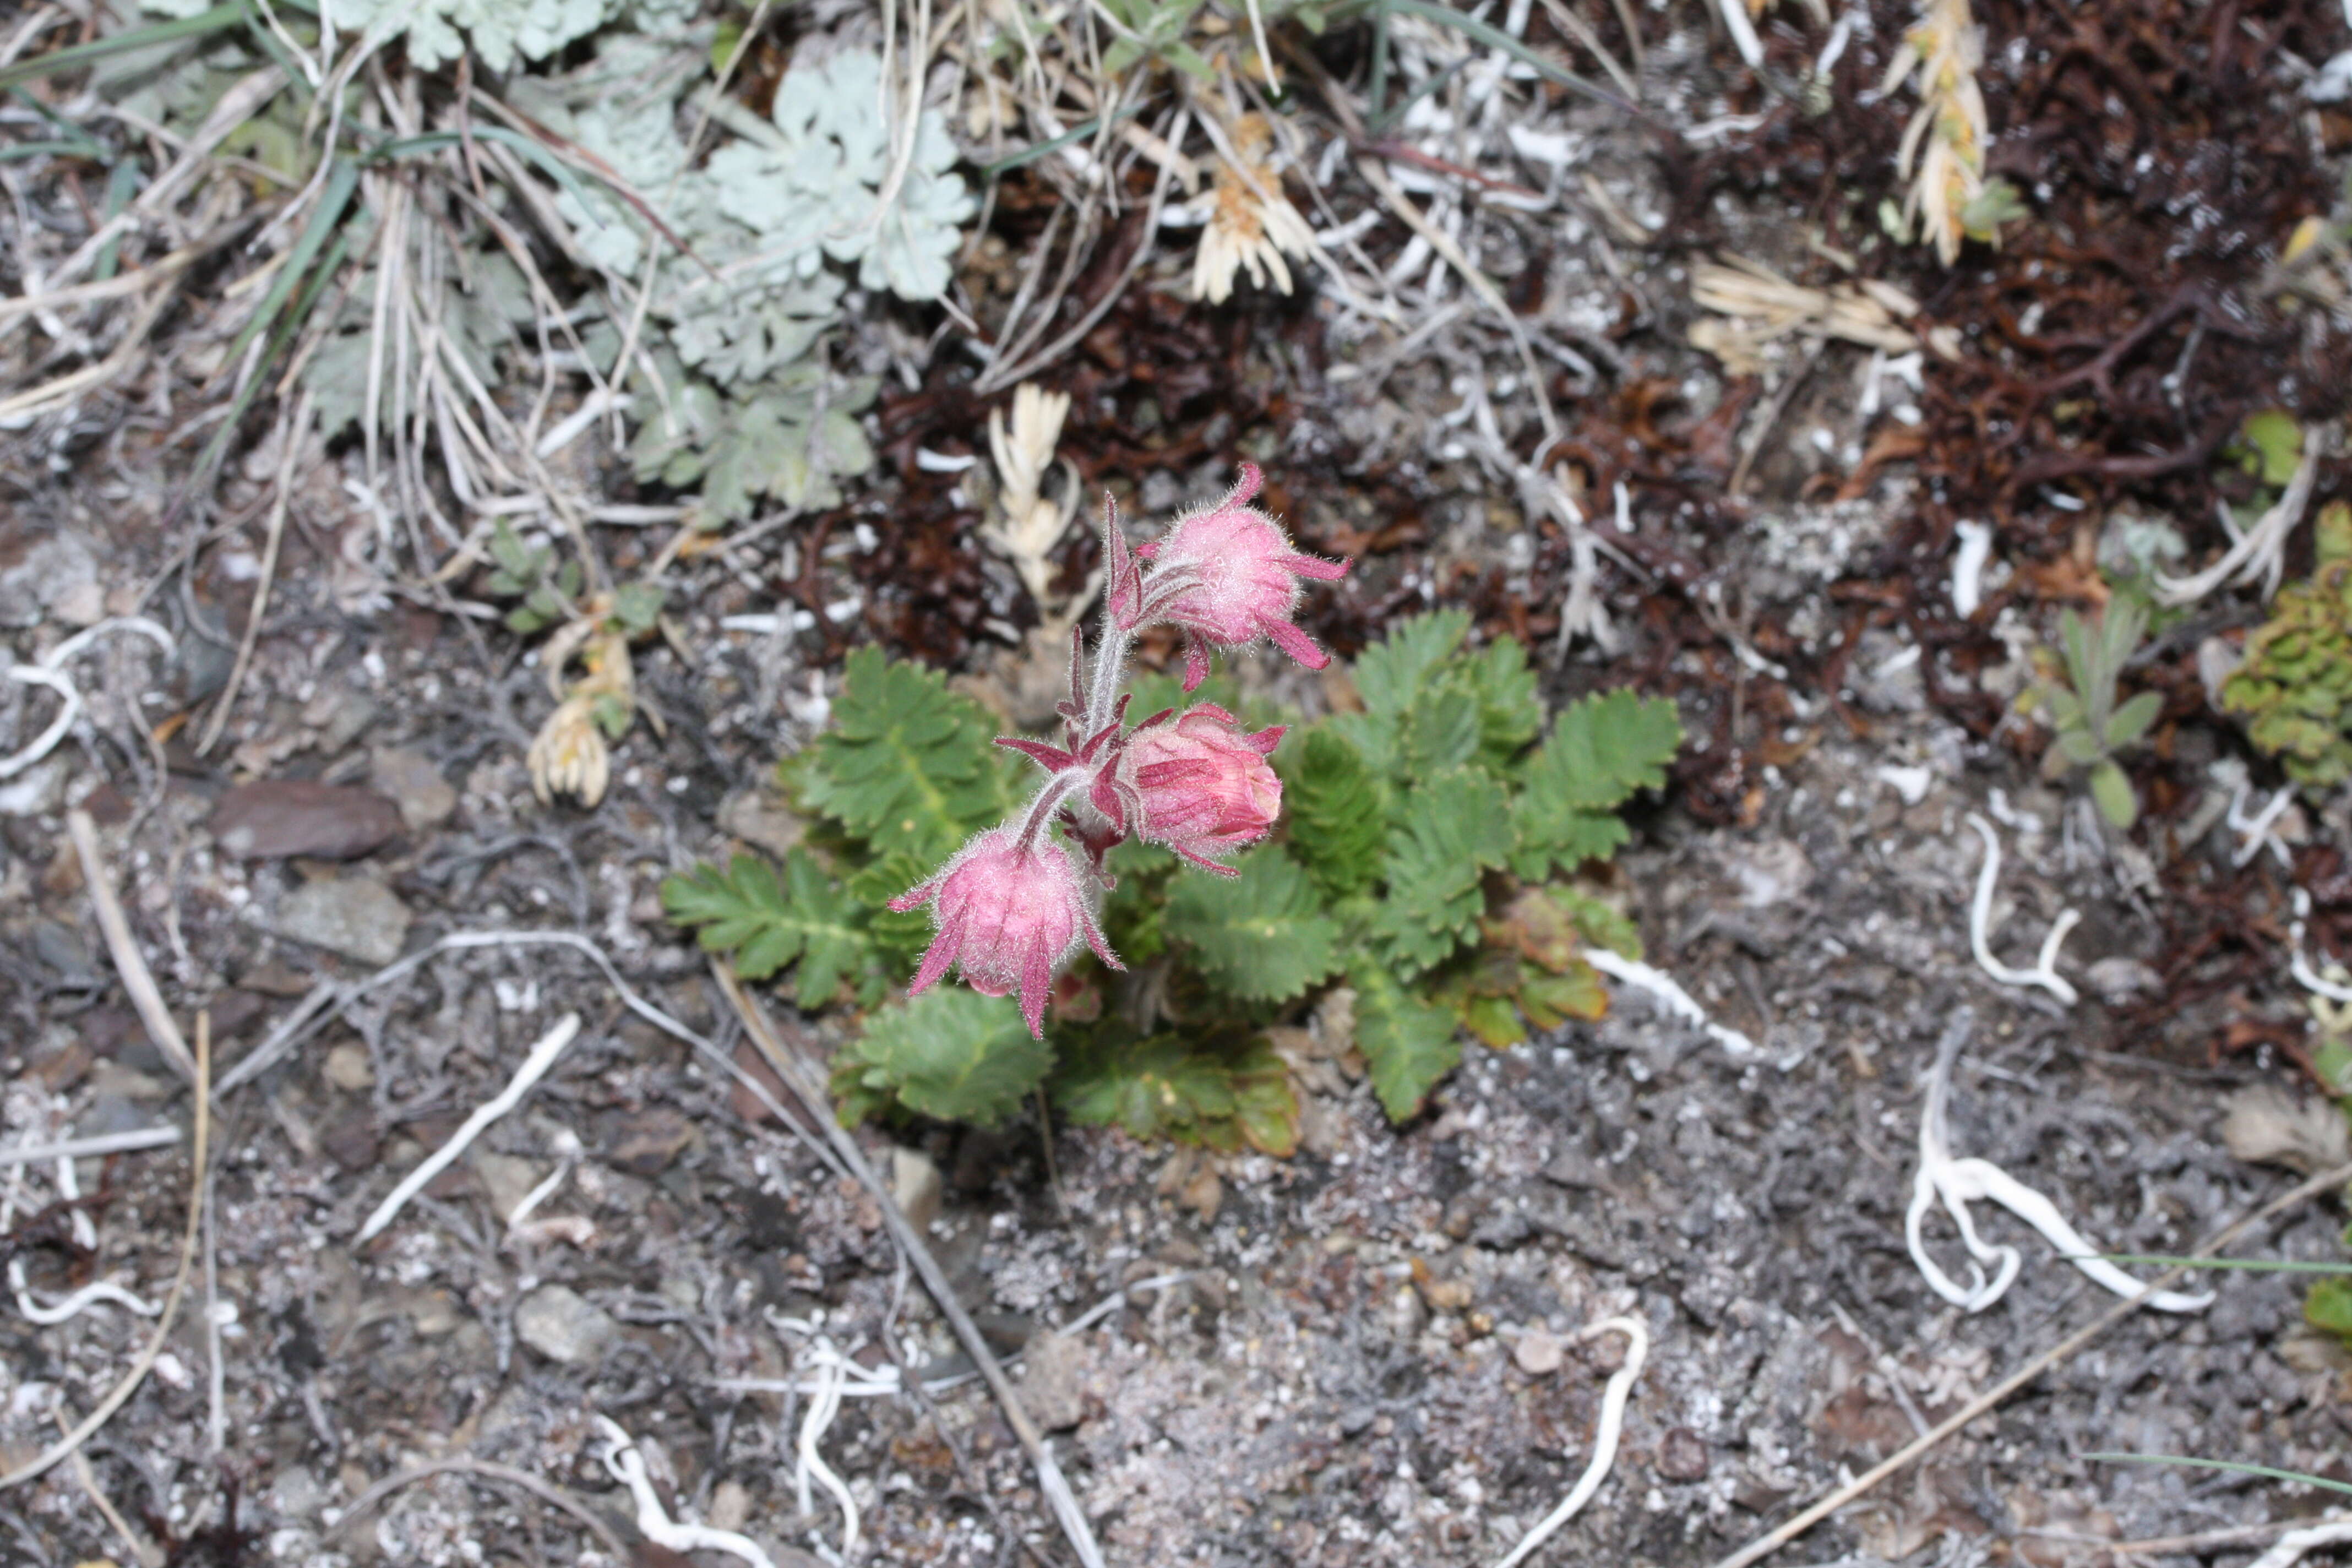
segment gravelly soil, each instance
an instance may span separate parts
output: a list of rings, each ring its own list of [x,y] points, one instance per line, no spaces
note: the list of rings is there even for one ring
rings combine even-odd
[[[1565,1492],[1589,1454],[1601,1383],[1623,1344],[1573,1335],[1604,1315],[1637,1316],[1653,1336],[1615,1474],[1553,1549],[1554,1561],[1702,1564],[1885,1452],[2091,1315],[2106,1299],[2005,1215],[1979,1219],[2028,1260],[2006,1300],[1970,1318],[1933,1299],[1902,1249],[1924,1070],[1958,1008],[1977,1019],[1958,1074],[1953,1141],[2042,1190],[2104,1248],[2176,1252],[2279,1185],[2221,1152],[2214,1130],[2236,1071],[2197,1067],[2211,1021],[2182,1015],[2156,1038],[2124,1037],[2095,994],[2073,1009],[1991,985],[1968,959],[1965,907],[1980,853],[1962,821],[2003,779],[2039,834],[2007,829],[2001,951],[2021,958],[2064,900],[2085,909],[2066,967],[2155,955],[2135,871],[2058,826],[2066,805],[1919,711],[1894,679],[1872,741],[1831,740],[1791,763],[1757,827],[1724,832],[1658,816],[1617,878],[1657,960],[1756,1047],[1744,1056],[1628,994],[1605,1023],[1470,1061],[1419,1124],[1389,1129],[1324,1011],[1286,1040],[1312,1088],[1306,1149],[1295,1161],[1173,1159],[1113,1133],[1060,1132],[1057,1196],[1033,1131],[926,1138],[948,1200],[931,1233],[969,1305],[1003,1337],[1115,1563],[1488,1563]],[[224,1447],[209,1445],[206,1336],[184,1320],[147,1386],[91,1447],[97,1478],[132,1517],[191,1539],[235,1499],[244,1548],[184,1546],[180,1562],[598,1561],[568,1519],[498,1483],[444,1474],[337,1531],[338,1510],[373,1481],[434,1457],[470,1454],[571,1488],[628,1517],[598,1459],[593,1416],[618,1420],[685,1505],[786,1549],[838,1546],[841,1516],[821,1489],[804,1519],[788,1476],[804,1398],[720,1384],[783,1378],[817,1334],[872,1366],[890,1321],[905,1354],[936,1378],[962,1364],[919,1290],[902,1289],[876,1210],[704,1057],[626,1013],[588,961],[566,950],[441,952],[225,1103],[211,1292],[223,1307]],[[179,879],[180,994],[212,996],[233,1060],[320,974],[365,972],[274,929],[302,889],[376,877],[416,914],[407,950],[451,930],[555,925],[591,933],[634,980],[726,1053],[738,1043],[697,960],[654,921],[651,884],[672,857],[709,844],[696,793],[633,773],[595,817],[536,812],[501,737],[473,744],[455,717],[479,699],[386,671],[374,742],[415,741],[455,784],[452,819],[396,839],[357,867],[245,865],[215,856],[201,784],[176,784],[145,829],[184,847],[172,864],[125,857],[134,889]],[[2301,1336],[2289,1287],[2248,1277],[2201,1317],[2136,1321],[1799,1552],[1941,1562],[2099,1560],[2026,1530],[2136,1539],[2309,1506],[2272,1489],[2088,1465],[2084,1452],[2122,1448],[2323,1465],[2344,1443],[2342,1370]],[[1011,1562],[1016,1535],[1061,1561],[1017,1445],[982,1391],[966,1381],[936,1404],[850,1399],[819,1447],[859,1500],[870,1561]],[[44,1026],[16,1047],[9,1121],[21,1132],[67,1106],[84,1132],[147,1121],[169,1097],[166,1071],[96,973],[70,856],[22,817],[12,839],[13,951],[89,972],[47,983]],[[129,1314],[103,1306],[57,1328],[6,1319],[9,1453],[34,1445],[43,1383],[88,1409],[143,1337]],[[163,1153],[87,1166],[104,1250],[94,1269],[160,1296],[184,1203],[185,1160]],[[352,1237],[397,1175],[444,1138],[560,1012],[587,1023],[552,1077],[373,1244]],[[18,1494],[25,1562],[119,1552],[70,1479]],[[368,746],[310,695],[327,777],[363,767]],[[33,1282],[59,1284],[75,1269],[54,1216],[26,1228]],[[2330,1256],[2336,1219],[2313,1210],[2279,1237],[2287,1256]],[[1128,1282],[1173,1274],[1075,1336],[1048,1333]],[[1877,773],[1898,759],[1929,770],[1916,805]],[[565,1178],[520,1226],[504,1223],[524,1194],[560,1171]],[[1956,1273],[1958,1244],[1939,1217],[1929,1235]],[[2095,972],[2124,993],[2144,977],[2111,962]],[[723,807],[740,832],[763,821],[740,798]]]
[[[1678,801],[1704,794],[1706,750],[1785,723],[1703,815],[1654,806],[1607,889],[1640,920],[1651,957],[1754,1047],[1744,1054],[1626,992],[1607,1021],[1472,1059],[1412,1127],[1381,1118],[1329,1005],[1284,1037],[1311,1097],[1299,1156],[1205,1161],[1095,1131],[971,1133],[920,1129],[898,1170],[910,1199],[941,1179],[931,1243],[1027,1391],[1115,1564],[1469,1564],[1495,1562],[1581,1472],[1622,1336],[1576,1337],[1605,1316],[1638,1318],[1651,1339],[1614,1473],[1540,1562],[1706,1565],[2052,1345],[2109,1300],[2020,1224],[1980,1206],[1986,1235],[2024,1253],[2015,1289],[1974,1317],[1935,1298],[1903,1247],[1926,1071],[1964,1007],[1953,1143],[2041,1190],[2101,1248],[2172,1253],[2280,1190],[2288,1177],[2233,1161],[2217,1133],[2231,1092],[2283,1075],[2267,1047],[2214,1063],[2241,994],[2156,1006],[2162,908],[2148,853],[2110,844],[2016,759],[1928,713],[1916,641],[1874,627],[1832,660],[1853,729],[1815,692],[1759,716],[1725,637],[1695,652],[1690,605],[1624,577],[1612,606],[1631,645],[1614,664],[1583,650],[1551,679],[1563,691],[1629,676],[1676,689],[1702,750]],[[747,1531],[786,1565],[835,1558],[844,1512],[793,1478],[820,1339],[863,1369],[917,1368],[936,1395],[849,1399],[813,1444],[857,1503],[861,1563],[1067,1563],[1013,1434],[891,1251],[876,1205],[729,1074],[754,1058],[697,955],[659,921],[659,878],[730,841],[773,849],[793,832],[756,781],[823,721],[827,638],[722,635],[719,616],[854,593],[856,520],[804,572],[796,538],[688,569],[682,649],[648,651],[638,674],[667,735],[633,734],[597,812],[538,806],[520,759],[549,700],[514,646],[338,575],[332,539],[290,535],[279,599],[223,754],[152,753],[123,714],[175,710],[220,689],[250,580],[216,562],[186,598],[182,660],[165,677],[131,644],[92,661],[96,736],[7,785],[0,880],[6,1142],[188,1117],[109,968],[60,811],[85,805],[174,1009],[210,1007],[225,1066],[256,1049],[320,979],[353,982],[455,931],[577,931],[708,1050],[632,1015],[593,962],[566,947],[437,951],[221,1102],[211,1249],[184,1313],[146,1384],[87,1448],[92,1479],[174,1564],[611,1563],[599,1536],[506,1479],[442,1472],[350,1514],[372,1485],[440,1458],[504,1466],[585,1499],[646,1568],[684,1560],[638,1538],[595,1420],[625,1428],[677,1513]],[[2201,1315],[2137,1319],[1786,1555],[1791,1563],[2109,1563],[2097,1545],[2315,1510],[2294,1488],[2087,1461],[2111,1449],[2340,1466],[2352,1394],[2343,1356],[2303,1332],[2292,1285],[2247,1276]],[[1343,645],[1425,601],[1469,601],[1491,625],[1556,612],[1559,540],[1533,576],[1520,515],[1452,447],[1442,414],[1479,364],[1410,364],[1361,401],[1340,395],[1285,349],[1255,361],[1296,419],[1225,434],[1280,466],[1345,446],[1417,489],[1414,527],[1316,613]],[[1828,508],[1786,500],[1860,450],[1855,352],[1833,347],[1758,465],[1759,515],[1728,543],[1649,514],[1647,534],[1710,563],[1749,626],[1820,668],[1849,613],[1824,588],[1885,542],[1911,480]],[[82,1163],[99,1249],[78,1249],[47,1171],[25,1172],[11,1240],[38,1289],[110,1276],[153,1301],[169,1287],[188,1194],[183,1152]],[[0,1308],[0,1467],[52,1438],[47,1409],[90,1410],[145,1342],[145,1319],[107,1305],[50,1327]],[[399,830],[347,862],[229,856],[210,816],[233,774],[369,784],[398,805]],[[1966,907],[1981,852],[1967,814],[1996,816],[2008,858],[1996,946],[2021,963],[2064,906],[2085,917],[2065,950],[2079,1004],[1995,987],[1969,958]],[[56,488],[11,528],[87,530],[118,610],[156,568],[161,483],[137,473],[117,494]],[[584,1027],[550,1078],[373,1242],[354,1239],[372,1209],[570,1011]],[[72,1473],[0,1497],[0,1563],[129,1558]],[[1624,379],[1681,388],[1701,435],[1722,380],[1681,342],[1672,268]],[[1307,537],[1375,539],[1386,520],[1367,493],[1297,497]],[[1560,256],[1548,260],[1560,321],[1618,319],[1616,282]],[[2286,1257],[2340,1257],[2341,1214],[2315,1206],[2273,1234]],[[1224,482],[1215,468],[1100,476],[1159,506]],[[255,508],[278,455],[260,450],[226,488],[227,510]],[[1001,649],[972,684],[1017,712],[1024,676]],[[1020,614],[1010,572],[979,559],[989,616]],[[2225,868],[2231,836],[2209,818],[2205,838],[2160,851]],[[1747,247],[1770,260],[1795,231],[1735,214]],[[886,531],[898,494],[886,483],[856,513]],[[2005,698],[2025,679],[2016,657],[1979,681]],[[1940,1215],[1927,1232],[1948,1271],[1964,1257]],[[0,714],[20,737],[30,710],[12,686]],[[304,470],[336,510],[331,459]],[[1090,1327],[1054,1332],[1130,1286]]]

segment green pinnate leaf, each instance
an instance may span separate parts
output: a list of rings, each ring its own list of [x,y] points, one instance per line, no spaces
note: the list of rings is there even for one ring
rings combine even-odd
[[[1430,1089],[1461,1060],[1454,1015],[1418,998],[1386,967],[1367,957],[1350,967],[1350,983],[1355,992],[1355,1043],[1366,1059],[1373,1088],[1391,1121],[1404,1122],[1420,1110]]]
[[[2329,558],[2305,581],[2284,588],[2273,600],[2271,619],[2249,635],[2242,665],[2221,686],[2221,706],[2242,721],[2256,748],[2279,758],[2288,776],[2315,795],[2352,779],[2352,559]],[[2352,527],[2352,514],[2338,519],[2337,532]]]
[[[1287,1067],[1261,1036],[1254,1039],[1230,1070],[1235,1105],[1234,1121],[1243,1139],[1258,1152],[1284,1159],[1296,1152],[1299,1131],[1299,1105]]]
[[[860,998],[869,1005],[878,999],[883,974],[901,981],[927,949],[934,934],[933,920],[928,908],[898,912],[887,909],[888,900],[908,891],[929,876],[935,868],[901,850],[877,857],[850,875],[844,887],[850,899],[865,909],[865,928],[879,964],[870,982],[876,993]]]
[[[1408,779],[1420,780],[1470,762],[1479,754],[1481,712],[1475,689],[1466,679],[1454,678],[1433,683],[1407,713],[1399,727],[1400,749],[1398,766]]]
[[[1082,1125],[1118,1125],[1140,1139],[1184,1131],[1203,1121],[1233,1116],[1237,1105],[1224,1064],[1208,1052],[1197,1051],[1175,1035],[1162,1035],[1140,1041],[1113,1036],[1081,1048],[1056,1080],[1055,1101],[1073,1121]]]
[[[1471,623],[1468,613],[1455,608],[1412,617],[1391,627],[1385,639],[1369,648],[1358,659],[1354,673],[1358,689],[1369,711],[1394,719],[1411,708],[1466,637]]]
[[[1022,801],[1015,781],[1019,763],[991,743],[996,728],[978,703],[947,689],[943,677],[912,663],[892,661],[870,646],[849,655],[842,690],[833,705],[834,725],[814,742],[805,763],[794,771],[803,806],[838,822],[851,834],[884,851],[903,850],[928,863],[945,857],[973,833],[1009,816]]]
[[[1465,668],[1477,702],[1479,758],[1486,766],[1499,771],[1518,755],[1540,732],[1544,712],[1535,672],[1528,667],[1525,649],[1516,639],[1504,637],[1465,662]]]
[[[1666,699],[1642,699],[1627,689],[1585,697],[1560,712],[1549,737],[1526,764],[1521,791],[1511,810],[1518,844],[1511,860],[1515,871],[1528,880],[1542,880],[1556,867],[1570,870],[1584,860],[1612,853],[1630,837],[1613,810],[1638,789],[1663,786],[1665,767],[1681,745],[1682,732],[1676,708]]]
[[[1283,771],[1289,843],[1310,876],[1329,898],[1343,898],[1368,887],[1380,872],[1386,840],[1384,789],[1381,783],[1355,745],[1330,725],[1317,725],[1276,757]]]
[[[1596,971],[1580,958],[1562,973],[1552,973],[1524,964],[1517,998],[1530,1023],[1539,1029],[1555,1028],[1571,1017],[1594,1022],[1606,1015],[1610,997]]]
[[[793,993],[803,1006],[815,1007],[831,1001],[842,980],[864,967],[871,947],[858,904],[804,851],[793,848],[786,856],[782,872],[753,855],[737,855],[724,872],[708,864],[667,879],[660,889],[665,909],[674,924],[698,929],[698,940],[706,952],[734,954],[737,972],[748,980],[764,980],[797,962]]]
[[[1229,1152],[1248,1146],[1284,1158],[1296,1151],[1299,1109],[1286,1067],[1262,1036],[1221,1029],[1199,1039],[1169,1033],[1140,1040],[1112,1027],[1082,1043],[1055,1078],[1055,1103],[1075,1122],[1084,1125],[1118,1125],[1139,1138],[1164,1137]]]
[[[1457,1010],[1462,1026],[1485,1045],[1499,1049],[1523,1042],[1528,1036],[1517,1007],[1509,997],[1466,994],[1460,1000]]]
[[[2289,411],[2275,408],[2258,411],[2247,416],[2242,426],[2244,466],[2265,485],[2283,488],[2292,480],[2302,457],[2304,437],[2301,425]]]
[[[2352,1042],[2336,1036],[2326,1036],[2317,1042],[2312,1052],[2314,1073],[2326,1090],[2338,1097],[2352,1096]]]
[[[1339,926],[1328,913],[1307,873],[1278,847],[1267,847],[1242,858],[1237,878],[1224,879],[1196,871],[1180,875],[1171,885],[1161,927],[1168,937],[1187,946],[1193,966],[1210,984],[1242,1001],[1270,1002],[1291,999],[1339,968]]]
[[[1504,865],[1512,855],[1513,840],[1507,798],[1501,783],[1471,769],[1456,769],[1404,795],[1398,823],[1391,836],[1384,868],[1385,892],[1373,929],[1402,972],[1410,977],[1440,963],[1473,935],[1483,908],[1483,872]]]
[[[961,985],[940,985],[900,1006],[883,1008],[872,1016],[866,1031],[835,1058],[835,1090],[862,1109],[882,1094],[920,1115],[992,1126],[1014,1112],[1046,1077],[1055,1061],[1052,1050],[1030,1035],[1012,997],[985,997]]]

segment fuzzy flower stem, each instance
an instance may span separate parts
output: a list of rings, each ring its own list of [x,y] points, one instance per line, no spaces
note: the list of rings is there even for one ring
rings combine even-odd
[[[1167,605],[1200,584],[1198,574],[1185,568],[1150,579],[1149,596],[1142,601],[1133,627],[1122,628],[1107,605],[1102,616],[1102,642],[1097,651],[1086,723],[1086,733],[1097,733],[1115,723],[1118,705],[1127,673],[1127,660],[1135,632],[1160,620]]]
[[[1102,641],[1097,649],[1084,734],[1090,735],[1098,733],[1114,723],[1127,670],[1127,661],[1133,637],[1133,628],[1121,628],[1107,605],[1102,616]]]
[[[1017,842],[1023,850],[1030,849],[1050,822],[1064,800],[1086,784],[1087,775],[1085,770],[1074,768],[1058,773],[1052,776],[1024,810]]]

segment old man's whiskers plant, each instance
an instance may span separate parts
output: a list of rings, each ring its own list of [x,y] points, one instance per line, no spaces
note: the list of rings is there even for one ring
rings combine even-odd
[[[1302,725],[1244,700],[1209,668],[1213,653],[1268,638],[1309,668],[1328,660],[1292,619],[1306,580],[1338,578],[1345,566],[1297,552],[1277,523],[1250,504],[1261,479],[1247,468],[1236,490],[1132,552],[1114,516],[1105,531],[1103,627],[1093,649],[1077,647],[1055,737],[996,736],[988,713],[934,673],[864,648],[849,656],[826,731],[783,764],[782,778],[809,830],[779,868],[749,854],[670,879],[663,892],[670,915],[754,981],[784,973],[803,1009],[847,1004],[867,1011],[833,1058],[844,1114],[1000,1121],[1042,1088],[1068,1119],[1216,1149],[1291,1153],[1302,1134],[1301,1084],[1332,1092],[1360,1073],[1393,1119],[1410,1118],[1459,1058],[1463,1032],[1498,1047],[1607,1005],[1586,951],[1595,944],[1639,957],[1632,923],[1571,879],[1628,839],[1616,810],[1638,789],[1659,786],[1681,737],[1673,705],[1618,690],[1580,699],[1549,721],[1522,647],[1506,637],[1473,650],[1468,616],[1453,610],[1402,620],[1354,666],[1360,707]],[[1180,628],[1190,643],[1181,678],[1129,670],[1135,637],[1154,624]]]
[[[1244,464],[1239,486],[1216,506],[1184,518],[1161,540],[1131,553],[1112,505],[1107,504],[1105,530],[1108,593],[1090,685],[1084,680],[1082,640],[1074,637],[1064,747],[1011,736],[996,741],[1045,768],[1048,779],[1015,816],[973,838],[937,873],[888,903],[895,913],[929,905],[938,929],[909,990],[919,994],[954,965],[981,994],[1002,996],[1016,987],[1032,1037],[1042,1038],[1042,1016],[1054,974],[1084,942],[1108,968],[1124,968],[1106,942],[1094,913],[1098,889],[1115,885],[1103,857],[1130,837],[1166,846],[1213,875],[1239,875],[1216,857],[1258,841],[1276,824],[1282,784],[1266,763],[1284,729],[1244,734],[1233,714],[1210,703],[1155,713],[1130,731],[1126,724],[1128,658],[1136,632],[1153,624],[1174,624],[1190,633],[1184,689],[1189,696],[1208,675],[1210,652],[1269,638],[1308,668],[1323,668],[1328,657],[1292,623],[1302,577],[1329,580],[1344,575],[1346,565],[1297,552],[1275,520],[1247,504],[1263,484],[1258,469]],[[1058,824],[1069,843],[1052,841]]]

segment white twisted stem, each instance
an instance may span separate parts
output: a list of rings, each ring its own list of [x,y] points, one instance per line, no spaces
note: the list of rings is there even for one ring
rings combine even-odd
[[[1996,983],[2015,986],[2040,986],[2070,1007],[2080,998],[2074,987],[2056,972],[2055,964],[2063,940],[2079,921],[2079,913],[2072,908],[2063,909],[2045,938],[2033,970],[2017,970],[1995,959],[1989,945],[1990,919],[2001,859],[1999,839],[1990,823],[1973,812],[1965,819],[1982,837],[1986,850],[1970,908],[1970,943],[1975,961]]]
[[[52,1306],[43,1307],[27,1286],[24,1261],[18,1258],[9,1261],[8,1280],[20,1313],[31,1322],[49,1327],[71,1320],[94,1304],[106,1302],[122,1306],[140,1316],[153,1317],[162,1310],[109,1279],[93,1282],[58,1299]]]
[[[2248,1568],[2293,1568],[2309,1552],[2330,1546],[2352,1543],[2352,1519],[2335,1519],[2289,1531],[2251,1564]]]
[[[2326,978],[2313,967],[2305,955],[2306,925],[2313,905],[2308,890],[2296,887],[2292,893],[2293,917],[2290,923],[2290,968],[2293,977],[2307,990],[2337,1004],[2352,1003],[2352,987]]]
[[[608,1475],[629,1489],[636,1510],[636,1526],[646,1540],[673,1552],[712,1551],[727,1552],[760,1568],[775,1568],[772,1561],[762,1548],[742,1534],[705,1526],[673,1522],[647,1475],[644,1459],[632,1436],[610,1418],[599,1414],[594,1419],[606,1446],[601,1458]]]
[[[1906,1247],[1928,1285],[1939,1297],[1972,1314],[1992,1306],[2008,1291],[2022,1264],[2016,1248],[1987,1243],[1977,1235],[1968,1205],[1981,1199],[1998,1203],[2042,1234],[2061,1254],[2100,1286],[2121,1297],[2133,1298],[2145,1288],[2142,1283],[2098,1255],[2098,1250],[2065,1220],[2050,1199],[1982,1158],[1955,1160],[1950,1152],[1948,1118],[1951,1071],[1974,1024],[1972,1011],[1962,1007],[1938,1045],[1937,1060],[1929,1077],[1919,1136],[1919,1163],[1906,1219]],[[1963,1288],[1946,1275],[1928,1255],[1923,1237],[1924,1216],[1939,1202],[1955,1223],[1970,1255],[1971,1285]],[[2210,1292],[2192,1294],[2167,1290],[2154,1292],[2146,1303],[2156,1310],[2182,1313],[2202,1310],[2215,1300]],[[1988,1282],[1981,1266],[1994,1265],[1994,1277]]]
[[[13,664],[1,672],[21,684],[39,685],[56,692],[61,700],[60,710],[38,737],[0,762],[0,779],[11,778],[48,756],[68,731],[85,707],[78,687],[63,670],[65,663],[100,637],[118,631],[133,631],[155,640],[168,658],[175,649],[174,640],[162,626],[144,617],[130,616],[104,620],[62,641],[33,665]]]
[[[1598,1489],[1613,1465],[1632,1387],[1643,1371],[1650,1341],[1646,1326],[1633,1317],[1613,1317],[1591,1323],[1575,1337],[1580,1342],[1612,1331],[1623,1333],[1629,1340],[1625,1358],[1605,1386],[1591,1458],[1570,1493],[1551,1513],[1538,1522],[1495,1568],[1516,1568],[1576,1515]]]
[[[405,1204],[455,1161],[485,1128],[514,1108],[546,1072],[579,1032],[581,1021],[578,1014],[567,1014],[533,1047],[507,1086],[497,1097],[477,1108],[446,1143],[418,1164],[382,1202],[359,1231],[356,1240],[364,1243],[389,1226]]]

